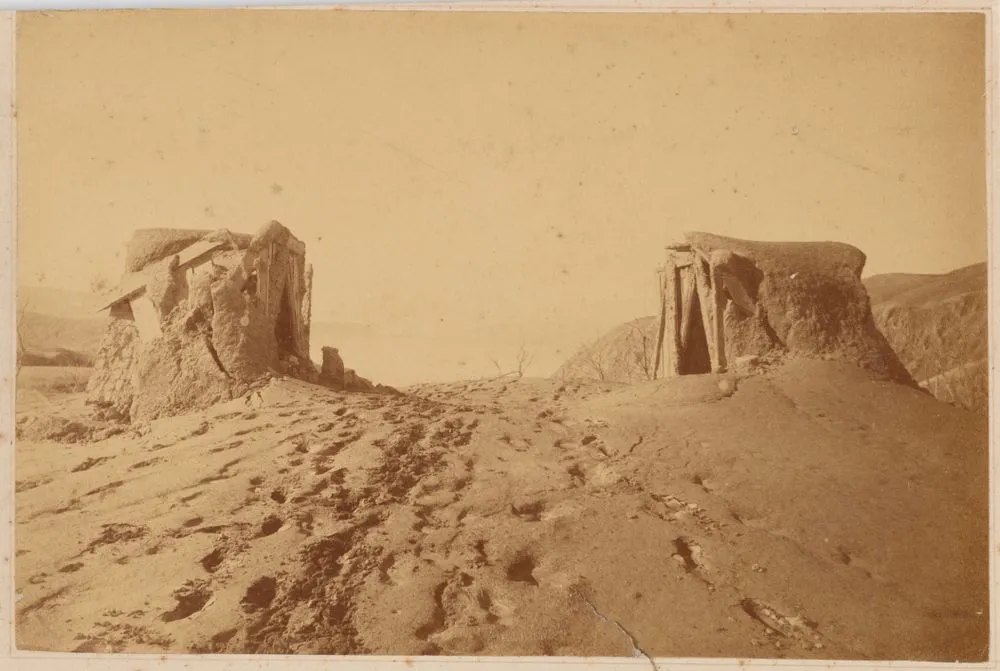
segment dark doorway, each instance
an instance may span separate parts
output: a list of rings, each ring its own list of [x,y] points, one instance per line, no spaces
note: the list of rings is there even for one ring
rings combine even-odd
[[[687,318],[687,332],[682,334],[680,351],[679,372],[681,375],[710,373],[712,369],[706,330],[703,320],[698,292],[694,290],[688,303],[682,307]]]
[[[282,293],[276,324],[275,325],[275,335],[277,342],[279,354],[286,354],[297,355],[294,331],[294,325],[291,300],[289,296],[289,290],[287,284]]]

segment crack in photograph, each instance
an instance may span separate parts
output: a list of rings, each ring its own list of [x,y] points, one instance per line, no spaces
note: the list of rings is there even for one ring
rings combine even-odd
[[[17,253],[13,588],[16,650],[67,653],[233,654],[624,658],[647,664],[663,658],[980,662],[990,658],[986,13],[417,11],[219,10],[17,12],[15,50]]]

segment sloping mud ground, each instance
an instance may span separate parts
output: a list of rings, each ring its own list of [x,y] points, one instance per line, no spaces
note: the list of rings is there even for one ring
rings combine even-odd
[[[831,362],[800,361],[755,377],[696,376],[632,386],[548,380],[500,380],[417,387],[404,397],[340,394],[290,381],[275,382],[258,393],[195,415],[155,421],[96,443],[18,442],[16,538],[17,643],[20,648],[67,651],[772,657],[847,659],[983,660],[987,654],[987,421],[922,393]],[[19,414],[77,408],[80,400],[69,394],[43,408],[19,407]]]

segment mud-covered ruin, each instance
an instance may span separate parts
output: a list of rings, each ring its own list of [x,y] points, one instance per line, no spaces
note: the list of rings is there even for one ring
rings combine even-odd
[[[864,253],[850,245],[832,242],[752,242],[697,232],[686,233],[683,241],[668,246],[667,262],[663,270],[661,314],[656,367],[666,376],[725,371],[734,364],[773,354],[787,353],[825,356],[853,361],[867,369],[910,384],[912,380],[874,322],[868,296],[860,277],[866,261]]]
[[[339,378],[322,374],[309,359],[312,293],[312,266],[306,262],[305,245],[281,224],[272,220],[253,235],[219,231],[148,229],[136,231],[128,244],[125,275],[103,307],[111,315],[88,386],[88,401],[100,415],[129,420],[141,420],[180,413],[241,396],[256,382],[276,373],[337,387],[373,388],[370,382],[352,373]]]

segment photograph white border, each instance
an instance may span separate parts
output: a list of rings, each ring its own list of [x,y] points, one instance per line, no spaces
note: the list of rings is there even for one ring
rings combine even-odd
[[[14,585],[14,415],[16,268],[17,167],[16,150],[15,11],[46,11],[112,9],[250,9],[291,10],[535,12],[798,13],[917,12],[980,12],[986,15],[986,85],[983,94],[986,111],[986,152],[989,288],[990,389],[996,389],[997,316],[1000,306],[996,286],[1000,248],[994,231],[1000,173],[996,128],[1000,106],[997,95],[997,45],[1000,29],[996,16],[1000,0],[985,2],[946,0],[865,2],[848,0],[817,2],[761,1],[671,2],[588,0],[537,2],[482,1],[452,2],[382,2],[370,0],[333,4],[254,2],[233,3],[190,0],[151,2],[88,0],[70,0],[62,2],[0,2],[0,154],[9,158],[0,170],[0,230],[6,262],[0,261],[0,310],[7,318],[6,327],[0,330],[0,378],[4,384],[0,413],[0,439],[6,458],[0,460],[0,511],[0,555],[4,560],[0,578],[0,669],[202,669],[214,671],[245,668],[315,670],[331,668],[370,671],[385,669],[454,669],[472,665],[479,671],[510,671],[513,667],[533,670],[638,669],[653,667],[660,671],[676,668],[723,669],[746,666],[781,668],[883,668],[887,669],[998,668],[998,558],[1000,550],[996,511],[1000,489],[995,485],[998,467],[996,416],[1000,415],[1000,400],[991,392],[990,409],[990,662],[971,664],[797,660],[678,658],[466,657],[326,656],[47,653],[14,650],[14,614],[16,599]]]

